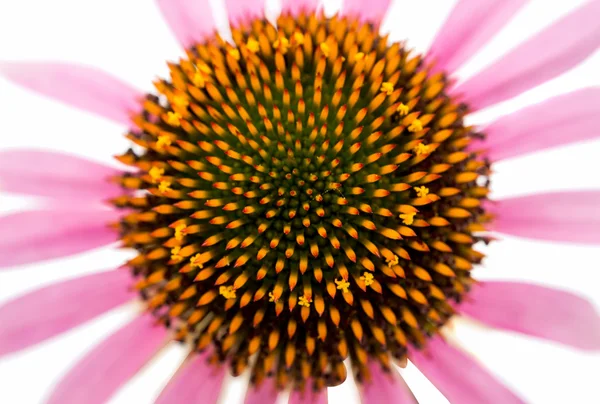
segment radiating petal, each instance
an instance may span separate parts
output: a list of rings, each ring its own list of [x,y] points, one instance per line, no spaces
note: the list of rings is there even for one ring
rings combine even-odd
[[[154,404],[168,404],[185,403],[194,404],[199,403],[213,404],[217,402],[225,375],[225,366],[218,366],[212,365],[207,362],[208,354],[205,353],[195,356],[181,367],[169,382]]]
[[[229,20],[231,26],[235,27],[241,24],[247,24],[251,19],[264,17],[265,7],[265,0],[225,0],[225,3]]]
[[[274,404],[277,402],[278,392],[276,387],[271,377],[263,381],[258,388],[252,385],[249,385],[248,390],[246,394],[244,404]]]
[[[453,10],[444,24],[437,34],[429,51],[428,58],[436,61],[435,70],[439,71],[454,72],[465,62],[469,59],[489,41],[496,33],[500,31],[521,8],[529,0],[460,0]]]
[[[566,144],[587,140],[600,136],[597,120],[600,113],[600,88],[586,88],[552,98],[546,101],[500,118],[482,130],[487,136],[483,148],[487,151],[487,155],[491,160],[495,161]]]
[[[41,62],[0,62],[0,75],[21,86],[57,100],[69,105],[104,117],[126,125],[130,123],[130,115],[141,110],[140,101],[144,95],[139,91],[116,78],[95,68],[78,65],[72,65],[63,63]]]
[[[123,385],[139,371],[166,342],[167,328],[161,325],[155,325],[155,320],[151,315],[146,314],[134,320],[102,342],[89,353],[73,367],[54,389],[47,404],[104,404]]]
[[[428,340],[426,350],[422,351],[414,349],[409,358],[418,368],[440,391],[452,404],[474,404],[491,403],[514,404],[524,402],[497,380],[484,368],[468,355],[451,346],[437,336]]]
[[[0,217],[0,268],[36,262],[71,255],[109,244],[117,240],[117,233],[107,225],[110,223],[119,220],[121,213],[114,210],[98,210],[74,211],[66,210],[41,210],[16,213]]]
[[[288,404],[327,404],[328,400],[327,389],[322,389],[318,391],[314,391],[312,387],[312,382],[308,381],[304,391],[292,390],[289,397]]]
[[[472,110],[480,109],[511,98],[565,72],[582,61],[597,49],[600,43],[600,26],[596,17],[600,14],[600,0],[593,0],[563,18],[559,21],[514,49],[490,66],[458,86],[453,92],[457,94],[462,94]]]
[[[362,22],[369,22],[378,25],[382,22],[391,3],[391,0],[371,0],[367,1],[363,0],[343,0],[340,14],[343,16],[348,16],[357,17]]]
[[[396,370],[392,369],[389,373],[384,371],[379,363],[372,361],[369,365],[369,369],[371,376],[371,381],[363,383],[360,390],[363,404],[380,403],[410,404],[416,402],[409,388]]]
[[[48,286],[34,291],[10,301],[0,308],[0,356],[26,348],[73,328],[115,307],[135,298],[135,293],[130,290],[132,279],[131,274],[124,270],[113,270],[82,277]]]
[[[176,37],[186,49],[196,43],[200,42],[206,37],[213,34],[217,29],[213,16],[209,0],[157,0],[159,8],[162,12],[163,16]]]
[[[493,327],[522,333],[572,346],[579,349],[594,350],[600,350],[600,317],[592,304],[580,297],[568,292],[532,284],[513,282],[489,282],[482,282],[471,290],[465,302],[458,306],[459,313],[465,314]]]
[[[497,215],[492,227],[494,231],[522,237],[553,241],[559,241],[592,244],[600,244],[600,191],[574,191],[572,192],[560,192],[546,193],[500,200],[495,203],[489,205],[490,212]]]
[[[300,14],[302,11],[306,14],[314,12],[319,4],[319,0],[283,0],[281,13],[289,13],[295,16]]]
[[[73,199],[79,201],[83,199],[102,201],[116,196],[123,193],[123,189],[119,186],[108,181],[109,177],[119,174],[119,170],[81,158],[58,152],[19,149],[0,152],[0,192],[9,192],[69,200]]]

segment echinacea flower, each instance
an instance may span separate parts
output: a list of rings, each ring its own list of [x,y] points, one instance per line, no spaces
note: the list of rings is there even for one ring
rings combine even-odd
[[[283,0],[281,15],[273,25],[263,16],[264,0],[226,0],[232,40],[220,37],[206,0],[158,0],[158,4],[188,56],[169,65],[170,78],[155,81],[156,93],[146,95],[94,69],[54,63],[2,63],[0,73],[13,82],[126,125],[132,147],[118,157],[123,168],[115,169],[65,154],[27,150],[0,153],[0,182],[4,191],[43,197],[48,207],[0,217],[0,267],[10,267],[75,254],[118,241],[138,254],[121,268],[52,285],[14,300],[0,308],[0,354],[9,354],[50,338],[135,298],[148,310],[104,341],[69,371],[50,396],[49,403],[103,403],[169,341],[181,341],[191,353],[159,397],[157,403],[215,403],[226,373],[251,375],[246,403],[274,403],[281,391],[291,388],[290,402],[326,403],[328,387],[345,381],[349,362],[365,403],[416,402],[393,366],[411,360],[452,403],[517,403],[523,401],[468,356],[440,336],[447,322],[463,314],[489,325],[589,350],[600,349],[600,320],[591,304],[571,293],[517,282],[476,282],[471,273],[484,257],[477,244],[491,240],[489,231],[547,240],[598,244],[598,191],[551,193],[494,201],[488,199],[491,164],[501,159],[593,137],[600,96],[598,89],[583,89],[545,101],[478,128],[464,125],[465,115],[513,97],[570,69],[598,48],[600,1],[591,1],[509,52],[504,58],[456,87],[450,75],[489,40],[527,1],[460,0],[424,57],[377,33],[390,0],[346,0],[337,16],[327,17],[317,9],[317,0]]]

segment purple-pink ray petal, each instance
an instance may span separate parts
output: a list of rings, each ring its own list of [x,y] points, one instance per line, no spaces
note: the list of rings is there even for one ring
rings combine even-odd
[[[202,40],[216,32],[217,28],[213,16],[209,0],[157,0],[158,6],[162,13],[164,18],[168,24],[178,41],[187,49],[194,44],[202,42]]]
[[[312,385],[312,381],[307,381],[305,388],[301,391],[296,389],[292,390],[289,397],[288,404],[327,404],[328,400],[327,389],[325,388],[315,391]]]
[[[18,149],[20,150],[8,150],[0,152],[0,191],[68,200],[93,200],[100,201],[115,197],[123,193],[123,188],[107,180],[112,176],[117,175],[121,172],[114,168],[78,157],[58,152]]]
[[[486,155],[493,161],[509,158],[557,146],[591,139],[600,136],[600,130],[597,123],[597,119],[600,114],[600,88],[586,88],[552,98],[548,100],[500,118],[482,130],[487,136],[484,144],[480,146],[486,150]]]
[[[0,217],[0,268],[37,262],[49,259],[68,256],[106,245],[116,241],[119,235],[108,225],[119,220],[122,213],[115,210],[74,210],[63,209],[59,210],[39,210],[15,213]]]
[[[275,404],[277,401],[278,391],[272,378],[268,378],[263,380],[259,387],[250,384],[246,393],[244,404]]]
[[[513,331],[557,342],[581,349],[590,350],[600,350],[600,317],[591,303],[580,297],[568,292],[532,284],[513,282],[497,282],[489,281],[478,284],[473,287],[464,303],[458,306],[458,311],[490,326],[505,330]]]
[[[488,205],[490,213],[495,214],[495,219],[492,225],[492,230],[521,237],[552,241],[557,241],[590,244],[600,244],[600,191],[567,191],[544,193],[499,200]]]
[[[21,86],[69,105],[101,116],[126,125],[130,124],[130,117],[141,110],[140,101],[144,96],[136,89],[116,78],[96,68],[63,63],[43,62],[0,62],[0,75]]]
[[[343,16],[353,17],[364,23],[371,23],[377,26],[382,22],[391,3],[391,0],[372,0],[368,1],[362,0],[344,0],[342,4],[340,14]]]
[[[225,0],[226,7],[230,25],[235,27],[248,24],[252,19],[263,18],[265,10],[265,0]]]
[[[360,391],[363,404],[380,403],[410,404],[417,403],[409,388],[398,372],[394,369],[386,373],[378,362],[374,361],[368,364],[370,373],[371,381],[362,383]]]
[[[528,0],[460,0],[442,27],[438,32],[433,42],[428,55],[428,59],[436,61],[435,71],[445,71],[451,73],[455,71],[487,43],[496,33],[500,31],[521,8],[526,4]]]
[[[464,404],[498,403],[507,404],[520,404],[525,403],[468,355],[449,345],[439,337],[435,337],[428,340],[425,351],[414,349],[409,358],[418,368],[440,391],[451,403]]]
[[[289,13],[294,16],[296,16],[302,13],[308,14],[314,12],[317,8],[319,4],[319,0],[283,0],[281,13]]]
[[[597,18],[600,13],[600,0],[593,0],[568,15],[503,56],[490,66],[458,86],[453,90],[454,94],[462,95],[472,110],[481,109],[516,96],[565,72],[575,66],[586,58],[596,50],[600,44],[600,25]]]
[[[207,362],[208,353],[205,353],[195,356],[181,366],[181,367],[169,382],[154,404],[166,404],[187,403],[194,404],[198,403],[215,404],[219,396],[225,375],[225,367],[213,365]]]
[[[130,287],[132,280],[131,274],[125,270],[111,270],[74,279],[48,286],[34,291],[13,300],[0,307],[0,356],[21,350],[64,332],[135,298],[135,294]]]
[[[162,325],[155,325],[155,319],[149,313],[135,319],[102,342],[77,363],[58,384],[54,389],[47,404],[104,404],[115,392],[138,372],[166,343],[167,328]]]

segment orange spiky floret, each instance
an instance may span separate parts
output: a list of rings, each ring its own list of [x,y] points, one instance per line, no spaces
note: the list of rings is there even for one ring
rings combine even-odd
[[[376,360],[388,368],[391,356],[400,363],[405,362],[410,344],[417,349],[453,315],[451,300],[459,301],[473,282],[468,271],[484,257],[472,248],[489,217],[482,208],[481,200],[487,196],[488,163],[466,149],[475,134],[461,122],[467,108],[445,95],[446,79],[442,74],[430,75],[421,58],[377,35],[373,27],[346,18],[303,15],[296,19],[283,14],[275,27],[263,19],[233,31],[234,46],[217,37],[188,49],[188,59],[170,65],[171,79],[155,82],[159,96],[147,95],[143,114],[135,118],[137,128],[128,135],[142,150],[130,150],[118,159],[139,169],[118,179],[125,188],[148,191],[142,195],[115,198],[115,205],[133,210],[121,223],[123,245],[137,249],[140,255],[129,263],[135,275],[144,278],[136,285],[154,313],[200,351],[212,343],[218,360],[227,361],[236,375],[251,365],[253,382],[258,383],[273,374],[280,389],[291,383],[301,387],[309,376],[317,388],[339,383],[347,376],[342,361],[350,356],[359,380],[369,377],[366,360]]]

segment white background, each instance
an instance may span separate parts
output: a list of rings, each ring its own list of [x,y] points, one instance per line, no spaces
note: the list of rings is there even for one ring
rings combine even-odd
[[[98,66],[144,90],[151,90],[151,80],[157,75],[166,75],[165,59],[175,60],[182,53],[152,0],[0,0],[0,60],[55,60],[77,62]],[[557,403],[600,404],[600,355],[580,352],[537,340],[457,323],[456,331],[459,339],[483,363],[529,402],[538,404]],[[20,89],[0,79],[0,147],[38,147],[66,151],[109,163],[112,156],[128,147],[122,136],[124,128],[102,119],[59,104]],[[487,248],[489,259],[474,274],[482,279],[522,279],[559,287],[579,293],[600,306],[598,248],[536,242],[508,238]],[[83,353],[130,319],[135,313],[135,307],[124,307],[38,346],[0,360],[0,404],[30,404],[42,402],[49,389]],[[600,140],[531,155],[496,164],[493,182],[494,196],[498,197],[559,189],[600,189]],[[43,285],[95,271],[118,266],[130,253],[105,248],[82,256],[0,272],[0,303]],[[583,2],[577,1],[534,0],[481,52],[458,73],[465,78],[491,62],[520,41]],[[455,1],[437,0],[404,1],[397,0],[383,26],[397,40],[408,39],[409,45],[425,52],[437,28]],[[477,123],[572,89],[600,84],[600,56],[598,52],[578,68],[517,98],[472,117],[470,122]],[[110,403],[151,403],[185,355],[179,347],[170,347],[117,394]],[[435,404],[448,402],[411,366],[402,372],[422,404]],[[355,390],[350,382],[329,390],[330,403],[355,403]],[[244,380],[236,380],[222,395],[222,403],[239,403],[244,393]],[[19,210],[32,202],[0,194],[0,211]],[[334,11],[339,1],[327,2],[327,10]]]

